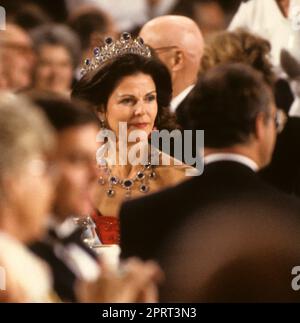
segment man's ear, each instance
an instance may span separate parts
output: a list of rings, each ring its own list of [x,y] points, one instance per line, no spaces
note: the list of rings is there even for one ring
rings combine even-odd
[[[259,140],[263,139],[265,137],[266,125],[267,120],[266,119],[266,115],[263,113],[259,113],[256,118],[255,123],[255,138]]]
[[[173,57],[172,65],[172,69],[173,71],[177,71],[182,69],[184,65],[184,55],[183,51],[179,50],[176,50]]]

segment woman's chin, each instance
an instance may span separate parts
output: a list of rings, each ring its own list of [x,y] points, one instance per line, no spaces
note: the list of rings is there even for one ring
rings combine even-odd
[[[130,135],[134,130],[135,134],[134,138],[138,138],[141,140],[136,139],[136,142],[143,140],[149,137],[150,133],[151,135],[151,129],[148,124],[147,126],[130,126],[128,129],[128,135]]]

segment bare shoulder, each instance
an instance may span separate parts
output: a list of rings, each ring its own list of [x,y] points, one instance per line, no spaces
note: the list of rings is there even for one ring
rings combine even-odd
[[[157,174],[158,179],[163,187],[166,187],[176,185],[185,180],[190,179],[189,173],[196,169],[182,162],[162,152],[161,151],[160,161],[160,165],[156,166],[155,170]]]

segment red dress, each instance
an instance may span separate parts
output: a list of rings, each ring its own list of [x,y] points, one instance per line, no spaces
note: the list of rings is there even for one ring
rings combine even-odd
[[[96,231],[100,240],[102,244],[119,244],[120,242],[120,230],[119,219],[115,217],[111,216],[105,216],[101,215],[99,211],[97,209],[92,215],[92,219],[93,219],[96,225]]]

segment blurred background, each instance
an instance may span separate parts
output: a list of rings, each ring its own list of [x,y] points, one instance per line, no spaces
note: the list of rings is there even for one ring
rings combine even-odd
[[[67,24],[70,22],[70,18],[84,6],[94,6],[99,8],[106,15],[112,18],[118,30],[122,31],[126,30],[130,32],[136,30],[148,20],[156,16],[171,13],[184,15],[192,18],[198,23],[201,29],[208,33],[212,31],[221,29],[226,27],[240,4],[241,0],[131,0],[130,2],[123,0],[68,0],[52,1],[30,0],[3,0],[0,4],[5,7],[7,14],[7,19],[20,25],[28,31],[33,28],[49,22],[54,22]]]

